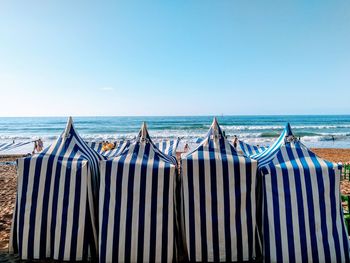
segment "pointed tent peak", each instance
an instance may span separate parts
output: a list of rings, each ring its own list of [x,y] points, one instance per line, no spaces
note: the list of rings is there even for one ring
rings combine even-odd
[[[289,136],[293,136],[292,130],[289,122],[288,122],[285,127],[286,133],[287,138]]]
[[[69,116],[68,119],[68,123],[73,123],[73,119],[72,116]]]
[[[285,127],[284,132],[285,142],[297,142],[299,141],[297,137],[296,138],[292,132],[292,130],[290,124],[291,123],[287,123]]]
[[[218,122],[216,117],[214,117],[209,133],[211,136],[211,137],[216,139],[220,139],[224,136]]]
[[[139,133],[139,139],[141,142],[149,140],[149,136],[146,122],[143,122]]]
[[[65,137],[69,137],[68,136],[71,132],[72,129],[74,129],[73,122],[73,120],[71,116],[69,116],[67,122],[66,127],[64,133],[63,133]]]
[[[220,130],[218,122],[216,116],[215,118],[214,116],[213,121],[211,125],[211,128],[215,129],[213,130],[215,131],[219,131]]]
[[[218,122],[216,117],[213,118],[212,126],[218,126]]]

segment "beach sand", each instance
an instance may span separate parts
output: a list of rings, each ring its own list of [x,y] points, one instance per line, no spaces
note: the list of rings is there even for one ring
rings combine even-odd
[[[16,194],[16,169],[14,165],[0,165],[0,251],[8,250],[8,244],[13,211]],[[330,161],[335,162],[350,163],[350,149],[312,149],[317,155]],[[350,195],[350,182],[347,180],[343,180],[341,184],[341,190],[342,194],[346,194]],[[17,156],[0,157],[0,162],[12,161],[16,160]]]

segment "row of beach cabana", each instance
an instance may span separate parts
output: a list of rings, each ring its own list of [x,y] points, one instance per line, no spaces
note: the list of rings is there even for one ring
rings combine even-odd
[[[19,254],[20,259],[49,259],[71,261],[94,259],[104,262],[226,261],[303,262],[349,262],[349,240],[344,222],[340,196],[340,186],[341,166],[321,159],[294,137],[288,123],[274,144],[263,148],[239,142],[236,147],[226,139],[215,118],[208,132],[197,147],[184,154],[179,158],[175,157],[178,140],[163,142],[153,142],[144,124],[135,140],[118,142],[112,150],[102,151],[102,144],[83,141],[74,128],[70,117],[65,130],[56,142],[38,154],[18,160],[18,187],[10,243],[10,252]]]

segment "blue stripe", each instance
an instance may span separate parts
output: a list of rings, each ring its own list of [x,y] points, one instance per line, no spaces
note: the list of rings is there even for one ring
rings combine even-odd
[[[161,242],[162,248],[162,253],[161,258],[162,262],[164,262],[168,261],[168,250],[167,252],[168,246],[168,225],[169,205],[169,193],[170,189],[169,185],[170,177],[170,168],[169,164],[166,164],[164,171],[164,175],[163,188],[164,189],[163,194],[163,210],[162,217],[163,215],[162,222],[162,244]]]
[[[79,214],[80,207],[81,203],[80,196],[81,191],[82,171],[83,157],[80,157],[77,161],[77,167],[76,178],[74,196],[73,216],[74,220],[73,220],[71,244],[70,245],[71,250],[70,253],[70,258],[74,259],[75,257],[76,259],[77,242],[78,236],[78,222],[80,221]]]
[[[328,242],[327,235],[328,237],[327,230],[327,224],[326,219],[327,217],[325,204],[326,203],[321,201],[319,205],[319,208],[321,216],[321,226],[322,238],[324,249],[325,259],[323,259],[327,262],[330,262],[331,260],[329,243]],[[321,175],[322,175],[322,167],[315,156],[310,156],[316,170],[316,174],[315,175],[317,179],[318,187],[318,191],[320,194],[325,192],[324,182]]]
[[[106,161],[105,164],[106,168],[105,166],[106,171],[104,176],[105,178],[105,183],[104,185],[105,189],[103,198],[104,198],[103,206],[103,210],[101,228],[101,235],[102,237],[100,243],[100,262],[106,262],[106,247],[108,222],[109,214],[110,196],[111,176],[111,172],[112,162],[110,161]],[[115,221],[115,223],[114,230],[115,232],[117,227],[119,231],[119,223]],[[121,194],[121,191],[116,191],[116,193]],[[118,207],[117,203],[116,202],[116,207]],[[117,217],[113,217],[116,219],[117,221]],[[120,184],[117,184],[117,188],[118,186]],[[115,247],[118,249],[118,246]]]
[[[340,248],[341,250],[340,244],[337,226],[336,224],[337,220],[336,221],[337,215],[337,205],[335,197],[335,194],[339,194],[337,193],[331,192],[330,195],[330,200],[331,216],[333,224],[332,232],[334,240],[335,250],[336,254],[337,262],[341,262],[341,253]],[[330,189],[336,189],[335,182],[335,172],[332,164],[328,162],[326,162],[328,169],[330,185]]]
[[[45,182],[43,196],[43,202],[41,226],[40,237],[40,258],[46,258],[46,250],[47,222],[47,217],[48,213],[44,211],[48,211],[49,201],[49,196],[51,191],[50,187],[52,178],[53,171],[52,170],[53,166],[53,162],[56,154],[63,139],[59,138],[51,154],[48,159],[47,168],[47,170],[45,174]]]
[[[217,261],[216,262],[220,260],[220,256],[219,251],[220,251],[219,244],[218,221],[219,223],[218,214],[218,210],[217,205],[218,207],[217,192],[216,167],[215,155],[213,142],[211,139],[209,142],[209,147],[210,169],[210,175],[211,197],[211,204],[212,212],[211,210],[212,226],[212,236],[213,240],[212,241],[213,245],[214,261]]]
[[[40,174],[42,162],[42,158],[38,158],[36,162],[34,179],[33,188],[31,199],[32,203],[31,207],[29,223],[29,228],[28,245],[27,243],[28,249],[28,258],[31,259],[33,258],[33,251],[34,241],[33,243],[34,237],[34,233],[36,225],[35,224],[35,220],[37,204],[38,195],[39,187],[39,183],[41,174]]]
[[[56,171],[52,171],[55,173],[54,180],[53,196],[52,207],[51,213],[52,213],[51,225],[50,229],[51,233],[51,250],[50,248],[51,253],[51,257],[54,257],[55,245],[55,234],[56,234],[55,230],[57,218],[58,195],[59,193],[59,183],[61,175],[61,171],[63,156],[63,151],[66,151],[69,144],[66,143],[62,149],[60,154],[62,154],[58,157],[57,162]]]
[[[130,165],[129,170],[127,190],[127,206],[126,217],[125,238],[125,254],[124,254],[126,262],[130,262],[131,252],[131,244],[132,222],[133,200],[134,187],[135,167],[135,162],[131,162]],[[137,156],[139,152],[139,144],[136,144],[135,147],[134,154]]]
[[[312,257],[312,261],[315,262],[319,262],[318,248],[317,237],[317,233],[315,217],[315,213],[314,202],[307,202],[308,208],[309,224],[310,234],[309,232],[311,243]],[[304,175],[303,173],[305,183],[307,200],[313,200],[313,187],[311,179],[310,169],[303,169]],[[296,147],[297,155],[298,153],[298,158],[300,161],[303,167],[308,167],[308,165],[305,160],[303,153],[300,147]]]
[[[26,158],[22,161],[24,161],[23,175],[22,180],[22,186],[21,199],[19,219],[19,253],[20,257],[22,256],[23,239],[24,215],[25,216],[26,197],[28,188],[28,179],[30,162],[30,158]]]
[[[262,180],[263,188],[263,205],[262,203],[263,209],[263,241],[263,245],[265,248],[263,251],[264,261],[269,262],[271,258],[270,251],[270,235],[269,233],[270,229],[269,222],[273,219],[269,219],[269,213],[268,215],[269,206],[269,202],[267,202],[266,181],[267,180]],[[261,176],[265,177],[266,176],[270,176],[265,174],[267,173],[262,173]],[[275,244],[271,244],[272,246]]]
[[[252,215],[252,203],[256,203],[256,200],[252,200],[251,195],[252,192],[256,191],[256,189],[252,189],[252,178],[251,173],[252,169],[252,165],[251,161],[247,160],[245,165],[247,176],[245,177],[246,179],[246,188],[247,186],[246,193],[246,204],[247,222],[248,242],[249,256],[251,257],[253,254],[253,247],[254,243],[253,241],[255,233],[253,233],[254,225],[253,226]]]
[[[194,203],[194,195],[193,174],[193,163],[192,156],[189,156],[186,161],[187,163],[187,167],[188,193],[189,201],[188,199],[189,213],[189,217],[188,215],[189,223],[189,230],[190,228],[189,235],[189,250],[190,258],[196,258],[196,254],[195,235],[195,219],[194,214],[195,210]]]
[[[295,254],[294,233],[293,224],[293,215],[291,195],[289,179],[288,173],[288,169],[282,155],[278,153],[276,157],[280,163],[282,174],[283,187],[280,192],[284,194],[283,198],[285,207],[286,217],[286,223],[288,248],[289,262],[295,262]],[[277,176],[279,176],[275,170],[273,176],[275,176],[276,180],[276,187],[278,187],[277,182]],[[280,218],[280,214],[278,212],[278,218]],[[282,225],[285,222],[281,222]],[[278,230],[274,231],[278,233]],[[276,198],[278,197],[276,193]],[[294,190],[293,188],[292,191]]]
[[[137,250],[137,261],[140,262],[144,261],[143,259],[144,255],[143,254],[144,248],[143,243],[144,245],[144,232],[145,210],[145,202],[146,204],[145,196],[146,196],[147,166],[148,157],[150,152],[150,148],[151,148],[150,144],[146,144],[144,154],[142,160],[141,166],[140,183],[140,193],[139,204],[140,202],[139,209],[139,226],[138,233],[139,231]]]
[[[127,156],[123,154],[118,161],[117,170],[116,184],[115,203],[114,223],[113,236],[113,247],[112,260],[117,261],[118,261],[119,253],[119,245],[120,221],[122,197],[122,184],[124,169],[124,163]],[[105,218],[106,216],[106,221],[105,226],[106,224],[105,240],[107,237],[107,232],[108,214],[103,213]],[[108,160],[107,165],[111,165],[109,166],[112,167],[113,162]],[[106,193],[107,189],[110,191],[110,184],[106,184]],[[107,211],[109,208],[109,206],[107,206]]]
[[[222,150],[222,176],[223,180],[224,208],[224,218],[225,240],[225,246],[226,260],[228,261],[232,259],[231,242],[231,231],[230,220],[231,216],[230,209],[230,196],[229,189],[230,191],[229,178],[229,170],[228,166],[229,166],[227,158],[227,155],[232,153],[227,153],[225,147],[223,147]]]
[[[62,224],[60,232],[61,236],[60,235],[59,252],[58,259],[63,261],[64,255],[65,241],[67,226],[68,207],[69,203],[70,185],[72,167],[73,166],[70,165],[66,166],[65,175],[65,180],[64,185],[62,190],[63,190],[62,211],[62,215],[60,215]],[[77,145],[75,145],[67,161],[72,162],[77,150]]]
[[[276,166],[270,165],[270,175],[266,175],[266,176],[270,176],[272,191],[272,200],[273,212],[274,216],[273,218],[275,225],[274,224],[275,232],[275,244],[271,244],[272,247],[276,247],[276,253],[277,251],[276,259],[277,257],[277,262],[283,262],[282,249],[281,228],[280,216],[279,197],[279,193],[277,179],[277,173],[275,167]]]
[[[202,261],[207,261],[207,246],[206,219],[206,200],[205,179],[205,165],[204,160],[203,151],[198,151],[199,174],[200,176],[198,177],[199,183],[199,195],[200,201],[199,199],[200,211],[200,221],[201,243]]]
[[[304,203],[302,190],[301,177],[300,170],[295,160],[295,157],[290,146],[290,144],[289,143],[286,147],[287,153],[292,165],[294,173],[295,186],[297,191],[296,192],[297,203],[298,215],[298,222],[299,230],[300,242],[302,253],[301,252],[302,260],[305,262],[309,261],[307,251],[307,237],[308,233],[306,233],[305,220],[304,209],[303,205]]]
[[[235,184],[234,187],[235,197],[234,199],[236,208],[240,208],[241,206],[241,183],[240,176],[241,178],[240,165],[240,161],[238,157],[237,156],[233,156],[234,180]],[[235,217],[236,230],[237,236],[236,235],[237,243],[237,261],[243,261],[243,247],[242,232],[241,211],[240,209],[236,209]]]
[[[158,199],[157,201],[158,191],[158,164],[156,160],[158,159],[155,158],[152,169],[152,179],[151,200],[151,208],[150,237],[150,245],[151,243],[149,259],[150,263],[155,261],[155,256],[156,248],[153,244],[156,244],[156,232],[157,224],[156,226],[157,212],[157,207]]]

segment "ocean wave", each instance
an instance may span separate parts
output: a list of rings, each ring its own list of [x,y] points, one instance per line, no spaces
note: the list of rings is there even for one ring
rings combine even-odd
[[[159,139],[176,138],[180,137],[186,139],[196,139],[205,136],[208,130],[199,131],[193,130],[172,130],[164,131],[156,130],[154,131],[150,130],[149,132],[151,137]],[[80,136],[86,140],[92,141],[105,140],[110,140],[131,139],[137,136],[137,132],[127,133],[84,133],[80,133]],[[350,133],[346,132],[321,132],[295,131],[294,134],[296,137],[307,138],[315,137],[316,138],[337,138],[350,139]],[[261,139],[276,138],[280,135],[280,131],[252,132],[235,132],[225,131],[228,137],[232,137],[235,135],[243,139],[255,139],[253,138]],[[43,140],[54,140],[60,135],[30,135],[26,134],[22,135],[10,135],[6,134],[4,135],[0,135],[0,141],[21,141],[36,140],[40,138]]]
[[[229,131],[254,130],[281,130],[286,126],[282,125],[221,125],[221,127],[225,130]],[[340,125],[293,125],[292,128],[293,130],[302,129],[335,129],[346,128],[350,128],[350,124],[342,124]]]

